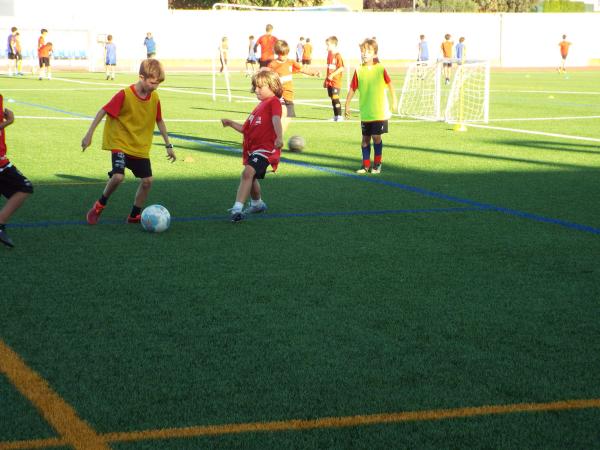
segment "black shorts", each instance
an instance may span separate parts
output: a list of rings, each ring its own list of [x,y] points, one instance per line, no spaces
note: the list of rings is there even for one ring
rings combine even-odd
[[[293,101],[291,101],[283,99],[283,104],[285,105],[286,109],[287,117],[294,118],[292,117],[296,117],[294,105]]]
[[[50,65],[50,61],[49,57],[39,57],[39,66],[40,68],[44,66],[49,67]]]
[[[247,62],[245,63],[256,64],[257,60],[254,58],[249,58],[245,61]]]
[[[15,59],[18,60],[22,60],[22,56],[21,52],[17,52],[13,55],[15,55]]]
[[[388,123],[387,119],[382,121],[378,121],[362,122],[361,123],[362,136],[367,136],[380,135],[384,134],[388,132]]]
[[[312,60],[310,59],[302,59],[302,64],[305,65],[310,65]]]
[[[151,52],[147,53],[147,58],[154,58],[156,54],[155,52]]]
[[[327,92],[329,97],[331,98],[335,95],[337,95],[339,98],[340,90],[339,88],[331,87],[327,87]]]
[[[13,197],[11,196],[17,192],[33,193],[33,187],[31,182],[13,165],[10,162],[9,165],[2,168],[0,168],[0,194],[7,198]]]
[[[129,156],[123,152],[117,151],[112,153],[112,170],[108,174],[109,178],[113,176],[113,174],[124,174],[126,168],[130,170],[136,178],[148,178],[152,176],[152,171],[150,161],[148,158],[137,158]]]
[[[260,60],[259,63],[259,67],[261,68],[266,67],[270,66],[269,65],[273,60],[271,59],[269,60]]]
[[[270,163],[267,158],[259,154],[252,153],[248,156],[248,160],[247,164],[255,169],[256,173],[254,177],[256,179],[264,179],[266,172],[266,170]]]
[[[443,65],[445,67],[452,67],[452,62],[444,62]]]
[[[9,52],[8,54],[8,58],[9,60],[13,60],[17,59],[16,57],[16,53]]]

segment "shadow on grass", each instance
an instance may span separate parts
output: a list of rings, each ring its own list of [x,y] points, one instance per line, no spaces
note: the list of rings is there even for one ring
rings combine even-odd
[[[600,143],[597,144],[573,142],[560,142],[532,140],[510,140],[506,140],[486,141],[486,143],[507,145],[522,148],[530,148],[548,150],[569,152],[589,154],[600,154]]]

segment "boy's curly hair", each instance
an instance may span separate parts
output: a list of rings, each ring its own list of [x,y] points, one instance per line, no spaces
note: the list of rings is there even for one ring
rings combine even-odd
[[[280,99],[283,93],[283,88],[279,76],[276,72],[269,69],[258,71],[252,78],[252,92],[255,92],[256,88],[261,87],[268,86],[271,91]]]

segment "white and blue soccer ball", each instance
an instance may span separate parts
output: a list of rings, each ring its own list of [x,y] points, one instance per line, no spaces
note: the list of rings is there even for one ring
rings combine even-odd
[[[158,233],[163,232],[169,228],[171,220],[169,211],[162,205],[155,204],[147,207],[141,212],[141,224],[145,231]]]

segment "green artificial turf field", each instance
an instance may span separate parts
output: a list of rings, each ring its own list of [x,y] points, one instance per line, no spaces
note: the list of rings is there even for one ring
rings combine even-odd
[[[137,185],[131,174],[111,199],[97,227],[85,225],[85,213],[102,192],[110,165],[110,153],[101,150],[102,125],[96,132],[92,146],[82,154],[80,144],[92,117],[120,88],[136,81],[132,74],[120,74],[115,82],[105,81],[102,74],[56,73],[54,81],[0,77],[0,92],[18,119],[6,132],[10,158],[34,183],[35,193],[14,216],[8,229],[16,248],[0,248],[3,278],[0,310],[0,449],[17,448],[315,448],[586,448],[600,446],[600,126],[598,72],[493,71],[489,123],[460,134],[449,125],[393,118],[385,142],[381,175],[355,175],[361,159],[359,121],[330,123],[331,106],[319,79],[296,77],[297,116],[286,135],[303,135],[308,145],[303,153],[284,152],[279,170],[261,182],[268,212],[234,225],[227,219],[241,174],[240,134],[220,126],[220,117],[244,120],[255,104],[247,77],[232,74],[232,102],[211,99],[211,75],[204,73],[169,73],[159,91],[164,117],[179,160],[169,164],[159,135],[152,151],[154,182],[148,203],[163,204],[174,218],[168,232],[153,235],[125,222]],[[397,91],[402,87],[403,71],[391,72]]]

